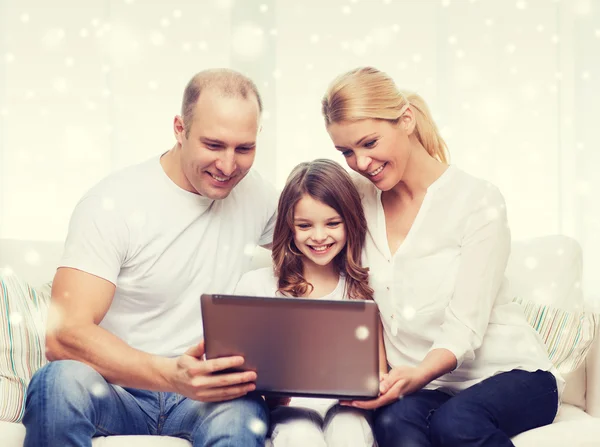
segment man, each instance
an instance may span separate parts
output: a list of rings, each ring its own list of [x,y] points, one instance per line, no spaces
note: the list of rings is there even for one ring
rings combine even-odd
[[[237,72],[221,69],[198,73],[185,88],[181,116],[174,117],[175,146],[163,155],[112,174],[91,189],[77,204],[70,222],[63,258],[54,279],[46,340],[47,357],[52,361],[34,375],[29,388],[24,419],[27,430],[25,447],[69,447],[90,446],[92,437],[116,435],[170,435],[187,439],[195,446],[263,446],[267,424],[267,409],[262,398],[253,392],[255,372],[211,374],[244,363],[241,357],[201,360],[204,352],[199,301],[201,293],[232,293],[239,278],[248,266],[252,249],[258,244],[267,246],[271,243],[277,199],[275,189],[250,170],[254,160],[262,105],[255,83]]]

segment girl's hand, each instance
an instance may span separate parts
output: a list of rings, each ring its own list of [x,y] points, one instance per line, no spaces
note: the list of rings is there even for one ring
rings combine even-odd
[[[279,406],[286,406],[290,403],[291,399],[290,397],[264,397],[264,398],[269,409],[270,410],[272,410]]]
[[[403,396],[413,393],[421,389],[427,384],[427,380],[419,368],[402,366],[391,369],[388,374],[380,374],[380,395],[376,399],[363,401],[340,402],[341,404],[369,410],[381,407],[389,404]]]

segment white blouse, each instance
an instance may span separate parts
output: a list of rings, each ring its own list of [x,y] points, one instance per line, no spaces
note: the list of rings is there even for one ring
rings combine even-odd
[[[423,203],[407,236],[395,253],[391,253],[388,245],[384,212],[381,201],[381,192],[364,177],[356,177],[355,182],[361,194],[369,230],[363,255],[363,265],[370,267],[370,283],[375,292],[374,297],[379,307],[383,324],[388,363],[393,367],[401,365],[417,366],[432,349],[445,348],[456,356],[458,365],[455,370],[431,382],[426,389],[443,389],[454,394],[498,373],[518,369],[529,371],[548,370],[555,374],[561,390],[562,381],[549,359],[541,338],[527,322],[519,305],[513,302],[505,274],[511,243],[504,198],[495,186],[451,166],[427,190]]]

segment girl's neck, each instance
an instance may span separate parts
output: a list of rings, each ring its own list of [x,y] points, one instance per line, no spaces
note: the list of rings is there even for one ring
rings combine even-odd
[[[309,260],[304,257],[303,264],[303,275],[307,282],[313,285],[313,290],[306,297],[319,298],[327,295],[334,291],[339,281],[339,273],[335,267],[334,262],[331,262],[324,266],[318,265]]]

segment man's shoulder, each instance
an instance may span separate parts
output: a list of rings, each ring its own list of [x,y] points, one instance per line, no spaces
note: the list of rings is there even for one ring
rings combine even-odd
[[[265,267],[257,269],[251,270],[246,272],[242,277],[249,281],[262,281],[260,282],[269,281],[273,281],[276,279],[274,274],[273,267]]]

